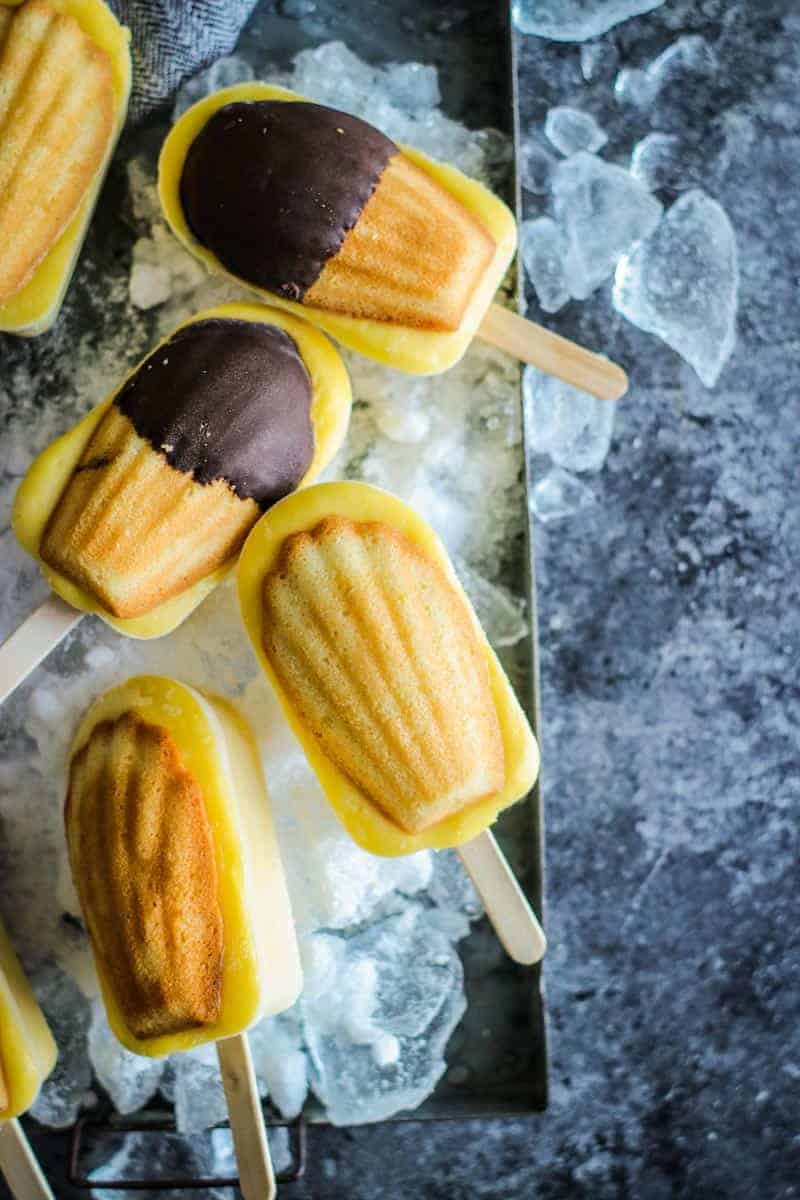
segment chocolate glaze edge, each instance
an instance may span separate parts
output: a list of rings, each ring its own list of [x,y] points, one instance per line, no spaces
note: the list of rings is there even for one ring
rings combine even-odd
[[[314,454],[314,434],[311,416],[313,392],[309,373],[293,339],[282,328],[264,323],[211,317],[182,327],[147,357],[114,398],[114,404],[131,422],[136,432],[165,457],[170,465],[206,485],[223,478],[240,499],[253,499],[264,510],[296,488],[308,470]]]
[[[301,302],[329,259],[335,256],[375,190],[390,159],[400,151],[397,145],[367,122],[333,109],[303,101],[264,100],[232,103],[219,108],[204,125],[187,152],[180,179],[180,200],[189,228],[200,243],[212,251],[226,269],[243,280],[291,300]]]

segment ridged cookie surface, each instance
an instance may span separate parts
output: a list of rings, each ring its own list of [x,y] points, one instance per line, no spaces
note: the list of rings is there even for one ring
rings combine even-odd
[[[255,500],[239,498],[225,479],[201,485],[192,475],[171,466],[165,456],[137,433],[130,419],[112,404],[96,429],[48,522],[40,548],[42,560],[90,592],[116,617],[127,618],[144,614],[181,592],[234,558],[261,512]]]
[[[65,824],[73,876],[94,951],[103,976],[131,1032],[139,1039],[154,1038],[215,1023],[220,1013],[224,935],[212,836],[200,786],[183,765],[178,750],[169,732],[129,711],[115,720],[99,723],[71,762]]]
[[[27,0],[9,19],[4,37],[0,26],[0,304],[5,303],[23,287],[71,220],[104,160],[113,131],[115,105],[111,64],[108,55],[82,31],[77,21],[46,0]]]
[[[447,330],[456,329],[494,253],[495,243],[473,216],[440,185],[401,153],[389,161],[373,194],[336,255],[327,262],[316,282],[305,295],[306,303],[335,312],[414,327]]]
[[[469,611],[442,569],[401,533],[386,524],[330,516],[310,531],[290,535],[263,585],[263,647],[295,711],[328,758],[377,806],[401,828],[416,833],[501,790],[505,779],[504,748],[490,685],[487,661]]]

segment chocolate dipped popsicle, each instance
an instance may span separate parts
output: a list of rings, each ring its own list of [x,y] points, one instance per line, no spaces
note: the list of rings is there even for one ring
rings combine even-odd
[[[17,493],[13,521],[20,541],[38,557],[55,590],[76,606],[97,610],[125,631],[146,637],[165,632],[185,616],[233,563],[248,532],[269,505],[310,480],[327,464],[344,437],[350,406],[349,382],[339,357],[324,337],[301,321],[259,306],[222,306],[179,327],[139,364],[117,392],[35,462]]]
[[[482,185],[395,142],[361,119],[309,102],[286,90],[256,83],[231,87],[198,103],[180,118],[165,142],[159,165],[159,190],[165,213],[176,235],[213,270],[221,270],[258,291],[264,298],[303,313],[349,346],[400,369],[427,373],[444,369],[462,355],[491,302],[516,246],[516,226],[510,211]]]

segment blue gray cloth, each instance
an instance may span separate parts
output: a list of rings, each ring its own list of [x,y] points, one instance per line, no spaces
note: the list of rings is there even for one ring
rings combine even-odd
[[[132,36],[133,82],[130,117],[137,121],[168,100],[185,79],[233,48],[244,25],[256,4],[256,0],[109,0],[110,5],[120,20],[130,28]]]

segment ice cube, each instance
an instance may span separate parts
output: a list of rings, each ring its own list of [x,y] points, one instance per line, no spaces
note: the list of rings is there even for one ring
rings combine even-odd
[[[520,228],[520,252],[525,270],[533,285],[541,308],[548,313],[556,312],[570,300],[570,294],[566,280],[566,267],[567,245],[562,231],[551,217],[540,217],[524,221]]]
[[[564,106],[555,106],[548,111],[545,122],[545,134],[554,146],[564,155],[571,155],[580,150],[595,152],[607,143],[608,137],[592,115],[577,109]]]
[[[585,299],[612,273],[619,259],[637,242],[651,233],[660,219],[663,207],[646,189],[623,168],[606,162],[583,150],[558,164],[553,179],[555,216],[565,233],[567,245],[566,274],[571,295],[578,299]]]
[[[152,1059],[133,1054],[121,1045],[110,1029],[103,1006],[99,1001],[95,1001],[92,1008],[92,1014],[88,1037],[88,1052],[97,1079],[108,1094],[118,1112],[124,1114],[135,1112],[146,1105],[158,1090],[165,1068],[164,1060]]]
[[[730,159],[730,140],[726,130],[704,130],[701,142],[694,140],[689,136],[652,131],[633,148],[630,171],[650,191],[664,188],[674,192],[684,191],[694,186],[709,185],[726,173]]]
[[[34,988],[58,1046],[59,1056],[55,1069],[43,1086],[39,1095],[31,1109],[31,1115],[42,1124],[54,1128],[65,1128],[75,1122],[86,1099],[91,1083],[91,1072],[87,1047],[87,1037],[90,1019],[89,1004],[72,980],[57,967],[46,967],[34,977]]]
[[[553,467],[548,473],[536,482],[532,489],[530,503],[533,515],[544,522],[561,519],[572,515],[591,507],[596,501],[594,494],[584,482],[560,467]]]
[[[521,31],[557,41],[583,41],[598,36],[614,26],[633,17],[652,11],[660,6],[665,0],[515,0],[512,7],[514,22]]]
[[[266,1019],[251,1030],[249,1036],[256,1075],[266,1094],[285,1119],[293,1119],[302,1111],[308,1089],[308,1067],[300,1028],[297,1022],[284,1015]]]
[[[212,1043],[174,1056],[174,1096],[176,1129],[183,1134],[198,1133],[218,1125],[227,1119],[228,1111],[218,1063],[216,1048]]]
[[[185,82],[177,92],[173,112],[173,121],[177,120],[186,110],[199,100],[215,91],[244,82],[248,82],[254,78],[254,68],[242,58],[234,54],[220,58]]]
[[[613,403],[599,399],[528,365],[523,376],[523,395],[526,412],[529,446],[536,453],[549,455],[557,465],[572,471],[589,472],[600,470],[611,444],[616,407]]]
[[[454,562],[458,576],[474,607],[479,620],[491,644],[495,647],[513,646],[528,634],[529,628],[524,612],[523,603],[502,586],[494,584],[472,569],[463,559],[455,555]]]
[[[430,1093],[445,1070],[444,1049],[465,1008],[462,965],[448,938],[428,919],[425,910],[412,905],[403,913],[374,924],[347,940],[319,935],[313,940],[319,943],[307,968],[309,982],[301,1002],[311,1061],[312,1088],[326,1106],[332,1123],[343,1125],[385,1119],[402,1110],[415,1108]],[[358,1015],[360,1039],[369,1034],[371,1041],[353,1042],[353,1013]],[[339,1016],[329,1000],[334,995],[340,998]]]
[[[612,40],[585,43],[582,45],[580,51],[580,61],[583,78],[588,82],[613,75],[619,60],[619,54],[616,46]]]
[[[433,66],[416,62],[390,64],[383,71],[383,84],[391,103],[411,113],[422,108],[434,108],[439,105],[441,99],[438,81],[438,70]]]
[[[684,35],[666,49],[646,69],[626,68],[620,72],[615,83],[614,93],[619,102],[630,104],[649,113],[651,124],[657,129],[673,129],[691,126],[695,113],[704,111],[706,91],[718,68],[718,61],[713,47],[701,35]]]
[[[689,362],[707,387],[714,386],[735,345],[739,276],[735,233],[722,206],[699,189],[693,189],[677,200],[652,236],[618,264],[613,296],[615,308],[637,326],[661,338]]]
[[[630,173],[651,191],[661,188],[679,189],[683,174],[681,159],[681,139],[675,135],[656,132],[651,132],[634,147],[631,162]]]
[[[528,136],[523,143],[520,156],[520,179],[523,187],[536,195],[545,195],[549,193],[552,174],[557,161],[555,157],[533,136]]]

